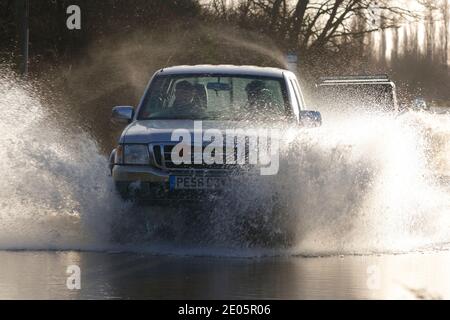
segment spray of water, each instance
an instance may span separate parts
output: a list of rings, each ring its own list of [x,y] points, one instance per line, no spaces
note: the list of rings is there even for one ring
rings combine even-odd
[[[314,129],[293,129],[282,133],[291,140],[282,150],[280,174],[268,180],[261,177],[243,180],[228,191],[225,198],[204,203],[202,207],[185,209],[149,207],[142,208],[121,201],[115,193],[107,169],[107,159],[101,155],[95,142],[89,135],[52,117],[31,86],[24,85],[9,73],[3,72],[0,78],[0,106],[3,114],[0,120],[0,150],[2,178],[0,182],[0,249],[20,249],[143,250],[160,253],[239,255],[284,254],[303,254],[312,255],[385,252],[402,252],[424,248],[434,249],[450,243],[450,192],[443,177],[449,174],[449,139],[450,117],[443,115],[410,113],[396,118],[384,116],[355,116],[334,121],[330,115],[322,128]]]
[[[450,124],[450,118],[440,119],[433,115],[407,114],[402,117],[392,118],[385,116],[356,116],[337,122],[330,122],[314,134],[311,141],[303,142],[304,153],[299,164],[296,179],[301,186],[293,201],[299,209],[299,229],[296,246],[302,252],[344,253],[355,252],[359,253],[405,251],[432,246],[450,241],[450,201],[449,188],[443,184],[439,178],[445,173],[433,166],[432,160],[436,154],[449,151],[434,143],[436,135],[442,134],[434,124],[440,121]],[[420,119],[426,118],[432,125],[427,128]]]
[[[289,136],[290,142],[283,147],[281,157],[281,170],[277,176],[246,178],[229,190],[226,198],[216,203],[206,221],[200,222],[201,239],[218,246],[225,244],[240,249],[239,254],[293,254],[310,255],[387,253],[446,247],[450,240],[450,200],[449,187],[442,178],[449,173],[441,163],[438,171],[434,160],[439,153],[448,165],[448,146],[442,145],[443,136],[448,135],[450,118],[428,114],[414,114],[410,113],[396,118],[382,115],[356,116],[337,122],[329,122],[320,129],[312,129],[283,131],[283,137]]]
[[[50,118],[48,113],[41,103],[38,95],[31,86],[23,84],[10,73],[2,69],[0,77],[0,106],[2,113],[0,124],[0,156],[3,160],[0,165],[2,176],[0,184],[0,248],[5,249],[91,249],[102,247],[109,238],[109,222],[115,209],[122,205],[112,196],[111,187],[105,166],[105,158],[99,154],[96,144],[85,134],[74,128],[67,128],[63,122]]]

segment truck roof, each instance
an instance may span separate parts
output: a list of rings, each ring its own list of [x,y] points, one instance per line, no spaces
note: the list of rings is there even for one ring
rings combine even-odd
[[[251,66],[245,65],[241,66],[231,65],[183,65],[179,66],[175,66],[159,69],[156,74],[165,75],[192,74],[213,74],[236,75],[263,76],[267,77],[282,78],[284,73],[290,73],[290,71],[282,69],[277,68],[265,67]]]

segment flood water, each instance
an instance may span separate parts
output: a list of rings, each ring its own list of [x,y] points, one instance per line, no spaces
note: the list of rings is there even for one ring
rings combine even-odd
[[[115,191],[107,168],[108,157],[100,151],[98,141],[71,122],[65,122],[67,115],[54,117],[35,91],[7,75],[0,75],[0,106],[4,112],[0,120],[0,224],[0,299],[113,299],[117,298],[168,299],[229,299],[252,298],[295,299],[450,298],[450,115],[410,112],[395,117],[386,115],[348,115],[337,117],[324,112],[324,126],[308,131],[295,128],[284,135],[291,149],[280,149],[281,172],[266,184],[250,181],[230,187],[224,199],[206,206],[200,214],[160,207],[142,208],[121,200]],[[75,264],[81,269],[81,290],[68,290],[66,268]],[[275,191],[283,201],[283,215],[275,214],[270,200]]]
[[[390,255],[313,257],[219,258],[208,257],[168,256],[142,254],[70,251],[64,252],[28,252],[24,251],[12,252],[2,251],[0,255],[0,299],[421,299],[425,298],[440,299],[450,299],[450,251]],[[66,271],[69,265],[79,265],[81,272],[81,290],[69,290],[66,285],[68,275]]]

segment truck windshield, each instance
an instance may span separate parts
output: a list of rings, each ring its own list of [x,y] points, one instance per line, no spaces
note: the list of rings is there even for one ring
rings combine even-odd
[[[327,110],[341,112],[353,112],[357,111],[376,112],[386,112],[395,111],[394,90],[391,84],[340,84],[338,85],[323,85],[319,86],[316,95],[316,99],[318,106],[321,110]]]
[[[265,77],[217,75],[175,75],[173,76],[159,76],[153,80],[140,108],[138,119],[142,120],[161,119],[189,119],[196,120],[200,119],[223,120],[243,120],[247,118],[262,117],[266,119],[275,119],[289,115],[286,89],[283,79]]]

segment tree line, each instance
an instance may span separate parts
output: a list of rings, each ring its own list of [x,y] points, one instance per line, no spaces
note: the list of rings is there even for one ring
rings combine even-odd
[[[193,0],[108,0],[100,1],[78,0],[30,1],[30,26],[31,48],[35,55],[55,59],[72,55],[107,34],[121,33],[137,29],[151,32],[166,33],[170,32],[174,24],[192,28],[196,25],[230,25],[238,27],[242,32],[257,32],[273,40],[279,50],[286,52],[294,52],[302,56],[310,57],[329,52],[345,52],[347,47],[359,50],[371,50],[367,45],[369,34],[388,29],[397,29],[406,19],[423,19],[427,28],[427,51],[432,52],[433,41],[428,34],[432,34],[437,20],[443,21],[442,25],[445,42],[440,46],[445,62],[448,57],[448,34],[449,12],[447,0],[418,0],[427,13],[423,16],[407,6],[393,5],[393,1],[383,0],[232,0],[211,0],[207,1]],[[11,56],[17,47],[17,0],[2,0],[0,4],[0,33],[1,53],[3,57]],[[82,12],[83,28],[78,32],[71,32],[65,27],[66,9],[71,3],[80,6]]]

